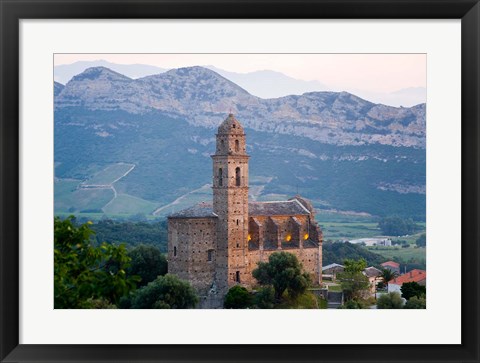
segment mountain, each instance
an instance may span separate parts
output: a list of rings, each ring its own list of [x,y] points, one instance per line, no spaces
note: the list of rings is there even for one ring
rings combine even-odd
[[[329,87],[318,81],[306,81],[300,80],[287,76],[282,73],[269,70],[265,70],[246,73],[229,72],[212,66],[205,66],[210,69],[247,90],[252,94],[262,98],[277,98],[289,95],[300,95],[309,92],[327,91]]]
[[[63,90],[65,86],[63,84],[56,82],[54,82],[54,95],[55,97],[59,95],[62,90]]]
[[[221,122],[230,109],[235,113],[247,127],[255,130],[307,137],[320,142],[341,145],[383,144],[397,146],[425,147],[425,104],[409,108],[398,108],[369,102],[347,92],[315,92],[264,100],[250,94],[241,87],[212,71],[202,67],[194,67],[175,69],[158,75],[150,76],[134,80],[103,67],[90,68],[73,78],[54,102],[57,109],[75,106],[81,106],[91,110],[122,110],[136,114],[143,114],[154,111],[159,111],[174,117],[182,117],[193,125],[213,128]]]
[[[139,78],[164,72],[167,70],[159,67],[143,64],[119,64],[108,62],[104,60],[98,60],[94,61],[80,61],[70,64],[54,66],[54,77],[55,81],[64,84],[70,81],[73,77],[89,68],[96,67],[105,67],[122,74],[130,78]]]
[[[378,103],[390,105],[398,107],[409,107],[414,106],[420,104],[426,103],[426,96],[427,98],[426,88],[422,87],[411,87],[388,93],[371,92],[363,90],[354,90],[354,93],[359,96]]]
[[[246,128],[247,136],[247,150],[250,155],[250,199],[255,200],[278,200],[299,193],[310,199],[319,208],[365,212],[375,215],[398,215],[424,219],[426,166],[425,141],[425,104],[409,108],[398,108],[372,103],[345,92],[315,92],[272,99],[260,99],[217,73],[202,67],[174,69],[161,74],[133,79],[105,67],[94,67],[74,76],[55,98],[55,213],[104,213],[111,216],[124,216],[140,213],[161,216],[203,200],[211,200],[211,155],[214,151],[216,128],[231,109]]]

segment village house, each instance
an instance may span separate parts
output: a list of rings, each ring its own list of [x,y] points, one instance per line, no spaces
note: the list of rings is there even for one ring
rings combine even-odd
[[[406,273],[395,278],[388,283],[388,292],[392,292],[396,291],[401,293],[401,287],[404,283],[411,282],[417,282],[419,285],[426,286],[426,270],[415,269]]]
[[[393,272],[397,272],[395,273],[400,274],[400,264],[396,262],[392,261],[388,261],[381,264],[382,268],[391,270]]]

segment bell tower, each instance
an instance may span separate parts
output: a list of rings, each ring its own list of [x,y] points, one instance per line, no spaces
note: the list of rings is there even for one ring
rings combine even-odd
[[[248,163],[249,157],[246,152],[245,134],[242,126],[232,113],[219,126],[216,136],[216,153],[212,155],[213,163],[213,211],[217,216],[216,275],[216,283],[220,291],[226,293],[229,287],[246,281],[248,241]]]

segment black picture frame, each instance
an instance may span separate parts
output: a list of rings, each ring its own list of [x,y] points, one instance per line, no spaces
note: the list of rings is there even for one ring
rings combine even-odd
[[[0,164],[0,337],[0,362],[170,362],[340,362],[386,361],[397,362],[479,362],[479,282],[478,188],[479,165],[479,108],[480,6],[478,0],[276,0],[176,0],[101,0],[97,1],[79,0],[0,0],[1,43],[0,136],[1,149]],[[461,259],[462,293],[461,344],[457,345],[61,345],[19,345],[19,118],[19,19],[80,19],[130,18],[143,19],[207,18],[216,19],[254,18],[311,19],[315,18],[368,19],[461,19],[462,145],[461,183],[462,187],[462,244]]]

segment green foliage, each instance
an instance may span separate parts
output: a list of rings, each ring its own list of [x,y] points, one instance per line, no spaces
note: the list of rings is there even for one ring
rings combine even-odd
[[[405,236],[403,235],[413,234],[421,228],[410,218],[404,218],[396,216],[391,216],[383,218],[379,221],[378,226],[381,230],[384,235],[391,236]]]
[[[76,227],[73,223],[72,218],[61,220],[55,217],[54,222],[54,303],[56,309],[75,308],[93,308],[117,303],[121,297],[127,294],[135,288],[139,276],[126,276],[126,270],[129,266],[130,260],[124,245],[118,246],[104,242],[97,246],[93,246],[90,240],[93,233],[88,223]]]
[[[158,277],[157,279],[136,291],[131,298],[131,303],[130,308],[135,309],[183,309],[194,308],[198,301],[198,299],[194,290],[188,282],[184,281],[173,275],[167,274],[168,275]]]
[[[368,278],[360,272],[347,272],[343,272],[338,274],[337,279],[341,281],[342,290],[344,291],[345,300],[356,299],[360,299],[364,297],[368,294],[368,290],[370,285]]]
[[[418,284],[417,282],[408,282],[403,284],[401,287],[402,297],[403,297],[408,300],[409,300],[413,297],[418,297],[425,296],[426,294],[426,287]]]
[[[398,276],[398,274],[397,272],[387,268],[382,268],[381,270],[381,274],[380,276],[383,282],[387,287],[388,289],[388,282],[392,280]]]
[[[346,301],[344,305],[338,308],[347,309],[365,309],[368,307],[363,301],[354,299],[353,299]]]
[[[166,257],[161,253],[159,249],[153,246],[140,244],[128,252],[129,257],[131,258],[131,262],[130,266],[127,270],[127,275],[138,275],[141,279],[138,286],[144,286],[148,283],[154,280],[159,276],[162,276],[166,274],[168,269]]]
[[[310,283],[310,278],[308,274],[302,271],[302,266],[295,255],[285,252],[275,252],[269,256],[269,262],[258,262],[258,267],[252,272],[253,276],[260,284],[273,286],[275,293],[275,299],[279,301],[286,290],[291,298],[295,298],[299,295],[305,292]]]
[[[368,293],[368,289],[370,285],[368,279],[362,272],[367,266],[366,260],[362,259],[357,260],[349,259],[344,260],[344,271],[337,274],[337,280],[341,281],[341,286],[345,296],[345,300],[357,299],[357,300],[362,298]]]
[[[342,243],[338,242],[336,243],[323,243],[323,266],[333,263],[341,263],[340,261],[347,259],[358,259],[362,258],[367,261],[368,266],[377,266],[386,260],[378,254],[371,252],[367,249],[361,246],[355,245],[348,242]]]
[[[255,293],[254,298],[254,305],[259,308],[262,309],[273,309],[275,306],[275,291],[273,287],[271,286],[266,286],[261,288]]]
[[[143,221],[115,221],[108,219],[97,222],[91,225],[91,229],[95,232],[95,238],[97,242],[104,241],[108,242],[117,241],[121,241],[133,246],[143,244],[154,245],[163,253],[167,252],[168,233],[166,220],[158,221],[151,223]]]
[[[402,309],[403,307],[403,301],[399,293],[397,292],[389,292],[391,293],[381,295],[378,299],[377,302],[377,308],[380,309]]]
[[[243,309],[248,308],[252,306],[252,296],[246,288],[239,285],[236,285],[230,288],[225,297],[224,308],[229,309]]]
[[[416,245],[419,247],[426,247],[426,233],[423,233],[418,237],[416,241]]]
[[[423,296],[420,297],[414,296],[407,301],[404,307],[404,309],[426,309],[426,298]]]
[[[367,267],[367,263],[365,259],[362,258],[358,260],[348,259],[344,260],[343,265],[344,263],[344,272],[355,273],[361,272]]]

